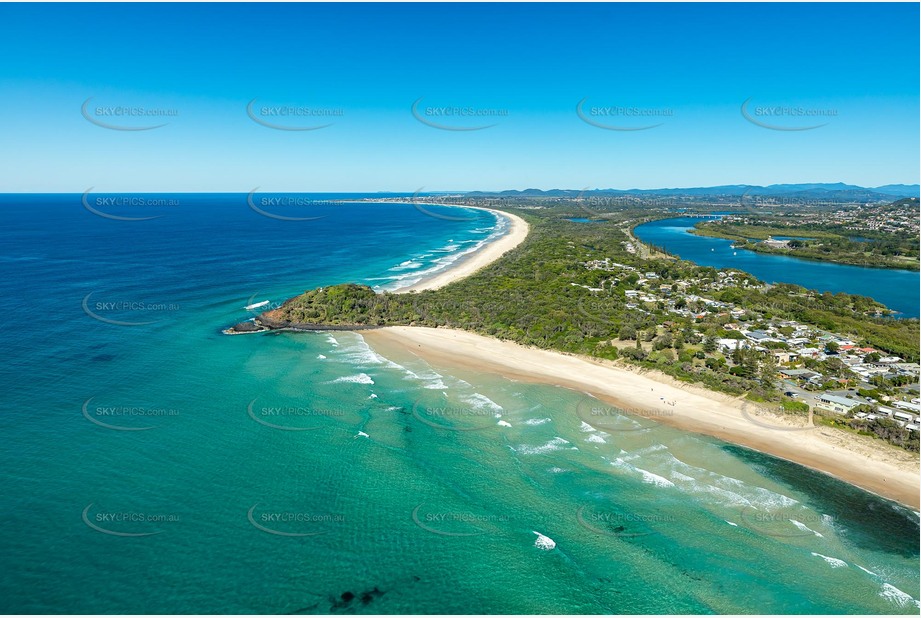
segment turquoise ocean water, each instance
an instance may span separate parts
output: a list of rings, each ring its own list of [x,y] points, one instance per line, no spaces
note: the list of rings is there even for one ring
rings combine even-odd
[[[266,300],[273,304],[310,287],[346,281],[395,288],[446,264],[495,233],[492,214],[468,211],[459,220],[431,217],[406,204],[289,207],[269,214],[324,215],[315,221],[289,221],[258,215],[241,196],[177,195],[175,205],[112,205],[92,198],[105,215],[162,217],[145,221],[119,221],[88,212],[78,196],[4,196],[0,287],[12,318],[0,334],[5,354],[0,490],[4,524],[1,528],[0,611],[35,613],[919,613],[919,514],[807,469],[725,443],[630,417],[576,392],[427,364],[405,353],[383,358],[354,333],[276,333],[229,337],[219,330],[249,315],[244,306]]]

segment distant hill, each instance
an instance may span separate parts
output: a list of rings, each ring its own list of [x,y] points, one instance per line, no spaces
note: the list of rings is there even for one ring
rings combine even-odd
[[[780,196],[847,201],[885,201],[893,198],[914,197],[921,195],[921,186],[917,185],[893,184],[872,188],[842,183],[803,183],[801,184],[778,184],[766,186],[746,185],[726,185],[710,187],[646,189],[594,189],[590,190],[568,189],[554,189],[548,190],[532,189],[491,192],[475,191],[464,194],[471,197],[484,196],[513,197],[568,197],[610,195],[651,195],[701,197],[712,196]]]
[[[874,191],[882,193],[886,193],[897,196],[918,196],[918,191],[919,185],[891,184],[874,188]]]
[[[921,204],[916,196],[911,198],[905,198],[895,201],[890,205],[894,207],[913,206],[918,209]]]

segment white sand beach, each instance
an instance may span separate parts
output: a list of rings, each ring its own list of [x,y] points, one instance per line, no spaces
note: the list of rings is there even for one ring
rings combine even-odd
[[[482,207],[464,206],[466,208],[489,211],[510,221],[509,230],[502,236],[484,245],[474,252],[463,258],[453,266],[415,284],[394,290],[398,293],[406,293],[416,291],[439,289],[457,280],[471,275],[493,262],[509,251],[521,244],[527,236],[529,228],[528,224],[519,216],[501,211]]]
[[[712,436],[807,466],[916,509],[921,505],[921,470],[918,456],[874,439],[823,426],[804,426],[802,422],[778,417],[758,408],[757,404],[694,385],[681,382],[658,372],[640,370],[631,366],[532,348],[460,330],[397,326],[360,333],[382,355],[415,354],[437,367],[465,369],[502,375],[511,379],[556,385],[584,392],[627,411],[685,430]],[[428,279],[395,291],[399,293],[437,289],[476,272],[522,243],[528,235],[529,226],[522,218],[502,211],[480,208],[509,219],[512,225],[506,234],[483,247],[455,266]]]
[[[460,330],[417,327],[388,327],[379,330],[362,332],[363,336],[379,354],[395,356],[413,353],[438,368],[459,368],[502,375],[512,379],[557,385],[588,393],[612,405],[678,428],[716,437],[816,469],[875,493],[916,509],[919,505],[919,457],[877,440],[827,427],[805,428],[778,417],[760,414],[756,404],[678,381],[658,372],[643,372],[613,363],[537,349]]]

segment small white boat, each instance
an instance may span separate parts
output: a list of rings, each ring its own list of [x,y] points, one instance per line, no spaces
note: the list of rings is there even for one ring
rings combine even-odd
[[[248,305],[243,308],[246,310],[251,310],[259,308],[267,305],[271,302],[269,300],[265,300],[260,302]]]

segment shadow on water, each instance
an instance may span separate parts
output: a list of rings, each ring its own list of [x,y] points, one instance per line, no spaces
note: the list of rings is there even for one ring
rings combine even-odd
[[[776,481],[784,484],[804,496],[803,501],[810,507],[823,514],[831,515],[842,539],[862,548],[886,552],[910,558],[919,557],[918,537],[921,532],[918,516],[915,512],[894,502],[862,490],[821,472],[740,446],[725,444],[722,448]]]

